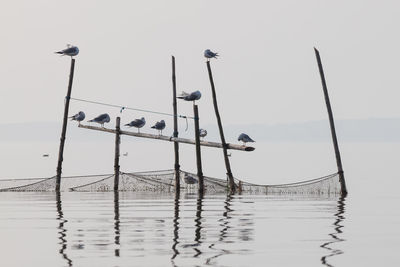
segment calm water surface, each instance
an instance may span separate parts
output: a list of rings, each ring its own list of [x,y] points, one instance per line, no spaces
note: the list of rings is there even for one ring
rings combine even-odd
[[[138,195],[134,193],[88,193],[66,192],[60,194],[50,193],[10,193],[0,193],[0,241],[2,266],[213,266],[334,266],[344,252],[343,245],[346,241],[346,199],[337,197],[323,198],[253,195],[207,195],[203,198],[193,195],[185,195],[176,200],[173,195]]]

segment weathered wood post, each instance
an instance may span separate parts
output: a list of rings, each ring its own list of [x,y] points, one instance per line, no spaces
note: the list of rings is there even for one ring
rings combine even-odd
[[[332,109],[331,108],[326,82],[319,52],[315,47],[314,49],[318,64],[323,90],[329,118],[331,133],[333,141],[334,148],[335,150],[336,160],[338,169],[339,179],[341,186],[341,192],[343,196],[347,195],[347,190],[344,175],[341,159],[338,143],[335,128]]]
[[[197,172],[197,174],[199,181],[199,186],[198,191],[199,195],[203,195],[204,193],[204,179],[202,170],[201,151],[200,142],[199,127],[199,123],[198,106],[194,104],[193,103],[194,115],[195,134],[196,150]]]
[[[175,58],[176,57],[172,56],[172,74],[173,94],[173,105],[174,125],[174,130],[173,135],[174,137],[178,137],[178,123],[177,110],[176,89],[176,85],[175,64]],[[179,154],[179,143],[175,141],[174,144],[175,162],[174,166],[175,172],[175,194],[178,195],[180,194],[180,175]]]
[[[119,179],[120,167],[119,163],[120,151],[120,117],[117,117],[116,120],[116,125],[115,144],[115,151],[114,170],[114,175],[115,173],[114,182],[114,191],[118,191],[119,187]]]
[[[62,170],[63,154],[66,135],[68,117],[69,105],[71,96],[72,86],[74,74],[75,59],[71,57],[71,63],[69,81],[68,89],[67,94],[65,101],[64,115],[63,120],[62,132],[61,134],[59,151],[57,168],[56,181],[56,186],[55,190],[58,192],[60,191],[60,187]]]
[[[235,193],[235,186],[234,179],[232,174],[229,160],[227,152],[227,146],[224,135],[223,130],[221,119],[219,113],[216,96],[215,88],[211,69],[210,62],[211,61],[207,61],[207,67],[211,86],[214,108],[217,119],[219,130],[222,146],[224,157],[227,172],[227,176],[229,180],[229,187],[230,193]]]

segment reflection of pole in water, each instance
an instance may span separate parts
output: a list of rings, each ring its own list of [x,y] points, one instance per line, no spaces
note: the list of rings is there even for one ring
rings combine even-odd
[[[115,256],[118,257],[120,256],[120,223],[119,204],[119,193],[118,191],[114,191],[114,222],[115,238],[115,242],[114,242],[116,246],[115,252]]]
[[[68,266],[72,266],[72,260],[68,258],[67,253],[66,255],[67,243],[66,235],[67,231],[65,228],[65,224],[68,220],[64,219],[62,208],[62,206],[61,195],[59,191],[56,191],[56,200],[57,212],[58,214],[57,219],[59,222],[58,231],[59,229],[59,238],[61,242],[58,244],[61,244],[61,249],[58,251],[67,262]]]
[[[322,257],[321,260],[322,264],[328,266],[332,267],[333,265],[329,264],[326,260],[330,257],[336,256],[345,253],[341,250],[332,248],[329,246],[335,243],[346,241],[345,240],[345,239],[340,238],[339,235],[343,233],[343,229],[341,228],[345,227],[341,224],[344,221],[345,217],[344,218],[345,206],[345,196],[341,196],[337,202],[337,213],[334,214],[335,218],[335,222],[333,224],[335,232],[328,235],[332,237],[332,240],[321,245],[320,247],[328,250],[329,254]]]
[[[202,216],[201,218],[203,199],[203,194],[199,192],[198,198],[197,201],[197,206],[195,224],[195,228],[196,226],[195,233],[195,239],[194,239],[196,248],[195,246],[194,250],[196,251],[196,255],[195,253],[194,257],[197,257],[202,254],[201,250],[198,249],[202,242],[201,241],[201,231],[203,227],[201,226],[201,222]]]
[[[219,219],[220,224],[223,228],[220,232],[219,242],[223,242],[227,235],[228,229],[232,227],[228,224],[230,224],[230,219],[232,218],[229,214],[233,211],[230,206],[231,206],[232,196],[231,194],[228,194],[226,199],[224,202],[224,207],[223,218]],[[211,261],[225,254],[231,253],[227,250],[223,249],[221,249],[221,253],[219,253],[216,255],[211,257],[206,260],[206,265],[212,265]],[[211,244],[209,247],[210,249],[214,249],[215,244]]]
[[[174,210],[173,229],[173,237],[174,235],[172,248],[173,252],[173,257],[172,255],[171,260],[173,264],[173,266],[177,266],[174,264],[174,260],[179,253],[177,246],[179,243],[179,213],[180,203],[179,194],[177,194],[175,195],[174,206]]]

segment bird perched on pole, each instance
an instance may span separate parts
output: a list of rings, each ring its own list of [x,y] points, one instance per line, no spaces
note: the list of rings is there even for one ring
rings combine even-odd
[[[176,98],[181,99],[182,99],[186,101],[195,101],[200,99],[201,97],[201,92],[197,90],[198,91],[195,91],[191,93],[187,93],[183,91],[182,91],[181,95]]]
[[[151,128],[156,129],[159,131],[159,135],[162,135],[162,131],[166,126],[165,121],[163,120],[160,121],[155,123]]]
[[[247,134],[243,133],[241,133],[238,138],[238,141],[242,141],[244,146],[245,146],[247,142],[255,142],[254,140],[250,138]]]
[[[199,128],[199,136],[204,139],[204,138],[207,134],[207,131],[206,130],[201,128],[200,130]]]
[[[79,50],[78,47],[68,44],[67,43],[67,48],[56,52],[55,53],[63,55],[61,56],[65,55],[70,56],[72,57],[75,56],[79,54]]]
[[[136,127],[138,129],[138,133],[140,133],[140,128],[142,128],[146,123],[145,118],[143,117],[140,119],[136,119],[127,124],[125,124],[125,126],[132,127]]]
[[[104,123],[106,123],[110,122],[110,116],[106,113],[104,113],[93,119],[88,121],[89,122],[95,122],[101,124],[102,127],[104,127]]]
[[[71,121],[72,120],[78,121],[79,125],[81,124],[79,123],[85,119],[85,113],[83,111],[79,111],[78,113],[70,117]]]
[[[214,52],[213,53],[210,49],[207,49],[204,51],[204,55],[208,60],[212,58],[217,58],[219,56],[218,53]]]

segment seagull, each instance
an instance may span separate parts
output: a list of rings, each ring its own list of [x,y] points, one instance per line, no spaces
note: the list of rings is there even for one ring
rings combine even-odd
[[[165,127],[166,125],[164,120],[161,120],[161,121],[154,123],[156,124],[151,127],[152,128],[157,129],[159,131],[159,135],[162,135],[162,131]]]
[[[201,92],[197,90],[198,91],[195,91],[191,93],[190,94],[183,91],[182,91],[181,95],[176,98],[182,99],[186,101],[192,101],[199,100],[201,97]]]
[[[74,46],[68,44],[66,49],[61,50],[57,52],[55,52],[55,53],[63,55],[71,56],[72,57],[78,55],[79,51],[78,47]]]
[[[198,182],[196,178],[186,173],[185,172],[184,179],[185,183],[188,184],[196,184]]]
[[[215,53],[210,50],[211,49],[207,49],[204,51],[204,55],[208,60],[212,58],[217,58],[219,56],[218,53]]]
[[[136,127],[138,129],[138,133],[140,133],[140,128],[142,128],[146,123],[145,118],[143,117],[140,119],[136,119],[127,124],[125,124],[125,126],[134,127]]]
[[[81,124],[79,123],[85,119],[85,113],[83,111],[79,111],[78,113],[70,117],[71,120],[74,120],[78,121],[79,125]]]
[[[246,145],[247,142],[256,142],[250,138],[247,134],[243,133],[239,135],[238,140],[238,141],[242,141],[244,146],[245,145]]]
[[[207,134],[207,131],[206,130],[201,128],[200,130],[199,128],[199,136],[204,139],[204,138]]]
[[[88,121],[89,122],[95,122],[101,124],[102,127],[104,127],[104,123],[106,123],[110,122],[110,118],[108,114],[106,113],[104,113],[93,119]]]

